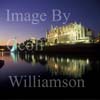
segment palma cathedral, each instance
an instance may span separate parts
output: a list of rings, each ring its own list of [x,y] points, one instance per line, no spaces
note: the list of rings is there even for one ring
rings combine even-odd
[[[73,23],[71,23],[67,25],[60,27],[55,27],[51,26],[50,32],[49,30],[46,34],[47,44],[49,45],[64,44],[68,44],[83,43],[92,43],[93,41],[93,31],[90,29],[86,28],[80,24],[79,24],[75,22]]]

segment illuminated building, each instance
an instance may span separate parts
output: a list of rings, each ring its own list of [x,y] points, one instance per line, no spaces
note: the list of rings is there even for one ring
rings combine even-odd
[[[95,43],[100,43],[100,38],[96,37],[98,38],[95,38]]]
[[[63,44],[67,44],[82,43],[91,43],[93,40],[93,31],[87,28],[86,28],[80,24],[78,24],[75,22],[76,23],[71,23],[67,25],[60,27],[55,27],[51,26],[50,32],[49,30],[46,34],[47,42],[48,45]]]
[[[34,43],[35,45],[36,41],[36,38],[35,37],[31,37],[30,42],[31,40],[33,44]]]
[[[100,43],[100,33],[98,33],[98,37],[96,37],[94,41],[96,42],[94,43]]]

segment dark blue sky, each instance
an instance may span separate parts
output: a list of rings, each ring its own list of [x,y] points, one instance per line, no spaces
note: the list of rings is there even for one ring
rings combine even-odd
[[[55,22],[55,23],[50,20],[52,16],[52,9],[59,9],[63,12],[69,13],[71,14],[68,20],[67,24],[71,22],[80,22],[85,26],[89,28],[90,28],[95,31],[95,33],[96,35],[99,31],[100,33],[100,0],[0,0],[0,44],[4,44],[8,39],[16,37],[18,41],[23,41],[28,38],[33,36],[34,37],[40,38],[41,37],[45,37],[46,31],[46,30],[50,28],[51,24],[52,24],[55,26],[60,26],[64,25],[61,23],[65,20],[63,18],[63,20],[59,22]],[[18,22],[20,23],[14,22],[7,22],[5,17],[6,15],[6,9],[8,9],[12,11],[13,12],[21,12],[23,13],[28,12],[31,14],[35,12],[39,12],[40,13],[44,12],[48,14],[49,17],[48,17],[47,21],[43,22],[38,23],[40,24],[34,25],[29,22]]]

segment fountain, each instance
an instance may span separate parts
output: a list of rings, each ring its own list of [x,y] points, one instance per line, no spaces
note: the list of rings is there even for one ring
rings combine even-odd
[[[16,39],[14,39],[14,43],[12,49],[11,48],[11,53],[18,51],[17,50],[17,44]]]

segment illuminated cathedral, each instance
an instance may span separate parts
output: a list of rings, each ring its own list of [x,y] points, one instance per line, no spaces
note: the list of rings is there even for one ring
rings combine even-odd
[[[93,31],[90,29],[86,28],[80,24],[79,24],[75,22],[76,23],[71,23],[67,25],[60,27],[55,27],[51,26],[50,32],[49,30],[46,34],[47,44],[49,45],[64,44],[68,44],[83,43],[92,43],[93,41]]]

